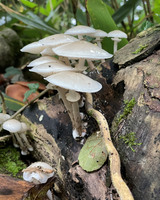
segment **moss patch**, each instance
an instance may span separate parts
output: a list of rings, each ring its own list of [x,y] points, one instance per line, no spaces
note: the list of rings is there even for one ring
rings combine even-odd
[[[129,147],[130,147],[130,148],[134,153],[135,151],[135,149],[134,151],[133,146],[137,146],[138,144],[138,146],[142,144],[143,143],[137,143],[136,140],[138,138],[135,137],[136,133],[134,132],[130,132],[132,133],[129,133],[124,136],[120,136],[119,139],[122,139],[125,144]]]
[[[135,99],[133,97],[130,101],[126,100],[124,101],[125,107],[123,112],[119,117],[117,120],[118,125],[120,123],[122,119],[126,119],[129,114],[131,113],[133,108],[136,103]]]
[[[21,178],[19,177],[21,177],[20,173],[22,170],[22,169],[26,168],[25,162],[24,164],[20,159],[20,152],[18,150],[11,146],[7,146],[9,147],[1,148],[0,151],[0,173],[7,174],[9,174],[13,176]]]
[[[146,48],[148,47],[147,43],[146,45],[139,45],[139,48],[137,49],[133,52],[131,53],[136,54],[137,54],[141,52]]]

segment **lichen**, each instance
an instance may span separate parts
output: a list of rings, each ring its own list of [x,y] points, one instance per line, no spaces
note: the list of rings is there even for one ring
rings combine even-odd
[[[125,144],[134,152],[135,152],[135,151],[132,146],[137,146],[138,144],[138,146],[142,144],[143,143],[137,143],[136,140],[137,138],[135,136],[136,133],[135,132],[131,132],[129,133],[124,136],[120,136],[119,139],[122,139]]]
[[[147,43],[146,45],[139,45],[139,48],[137,49],[133,52],[131,53],[136,54],[137,54],[141,52],[147,47],[148,47]]]
[[[22,169],[26,168],[26,164],[21,160],[20,159],[20,152],[12,146],[8,146],[8,147],[1,148],[0,151],[0,173],[3,173],[12,175],[12,176],[21,178],[21,174],[19,173],[23,170]]]

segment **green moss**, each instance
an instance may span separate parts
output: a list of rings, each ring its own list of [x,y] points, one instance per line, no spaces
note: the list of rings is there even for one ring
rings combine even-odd
[[[131,53],[136,54],[137,54],[144,50],[148,45],[147,44],[145,45],[139,45],[139,48],[137,49],[133,52]]]
[[[23,170],[22,169],[26,168],[26,166],[20,159],[20,152],[18,150],[11,146],[7,146],[9,147],[1,148],[0,151],[0,173],[9,174],[11,174],[13,176],[20,177],[19,173]]]
[[[143,143],[137,143],[136,140],[137,138],[135,136],[136,133],[134,132],[130,132],[132,133],[129,133],[124,136],[120,136],[119,139],[122,139],[124,143],[128,146],[129,146],[130,150],[131,149],[134,153],[135,151],[132,146],[137,146],[138,144],[138,146],[142,144]]]
[[[117,124],[119,124],[120,123],[122,119],[126,119],[129,114],[131,113],[133,108],[136,103],[135,99],[133,97],[130,101],[126,100],[124,100],[125,107],[123,112],[119,117],[117,120]]]

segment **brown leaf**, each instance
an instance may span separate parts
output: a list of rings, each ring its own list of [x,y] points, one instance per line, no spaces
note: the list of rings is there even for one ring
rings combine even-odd
[[[29,183],[25,181],[8,176],[9,175],[0,174],[0,200],[19,200],[23,197],[24,193],[26,193],[29,189],[33,187],[33,184],[31,183]]]

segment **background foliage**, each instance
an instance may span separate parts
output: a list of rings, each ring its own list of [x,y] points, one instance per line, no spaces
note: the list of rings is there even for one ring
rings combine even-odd
[[[79,24],[92,26],[96,28],[101,29],[107,32],[115,29],[119,29],[127,33],[129,41],[134,36],[139,32],[155,24],[160,23],[160,4],[159,0],[117,0],[42,0],[1,0],[0,7],[1,10],[0,15],[0,26],[3,27],[5,26],[13,28],[20,36],[23,41],[24,45],[31,42],[39,39],[48,35],[58,33],[62,33],[69,28],[75,25],[79,25]],[[107,47],[106,42],[110,47],[110,43],[106,38],[103,42],[103,46],[106,50],[111,51],[111,49]],[[123,46],[128,41],[123,40],[119,46]]]

